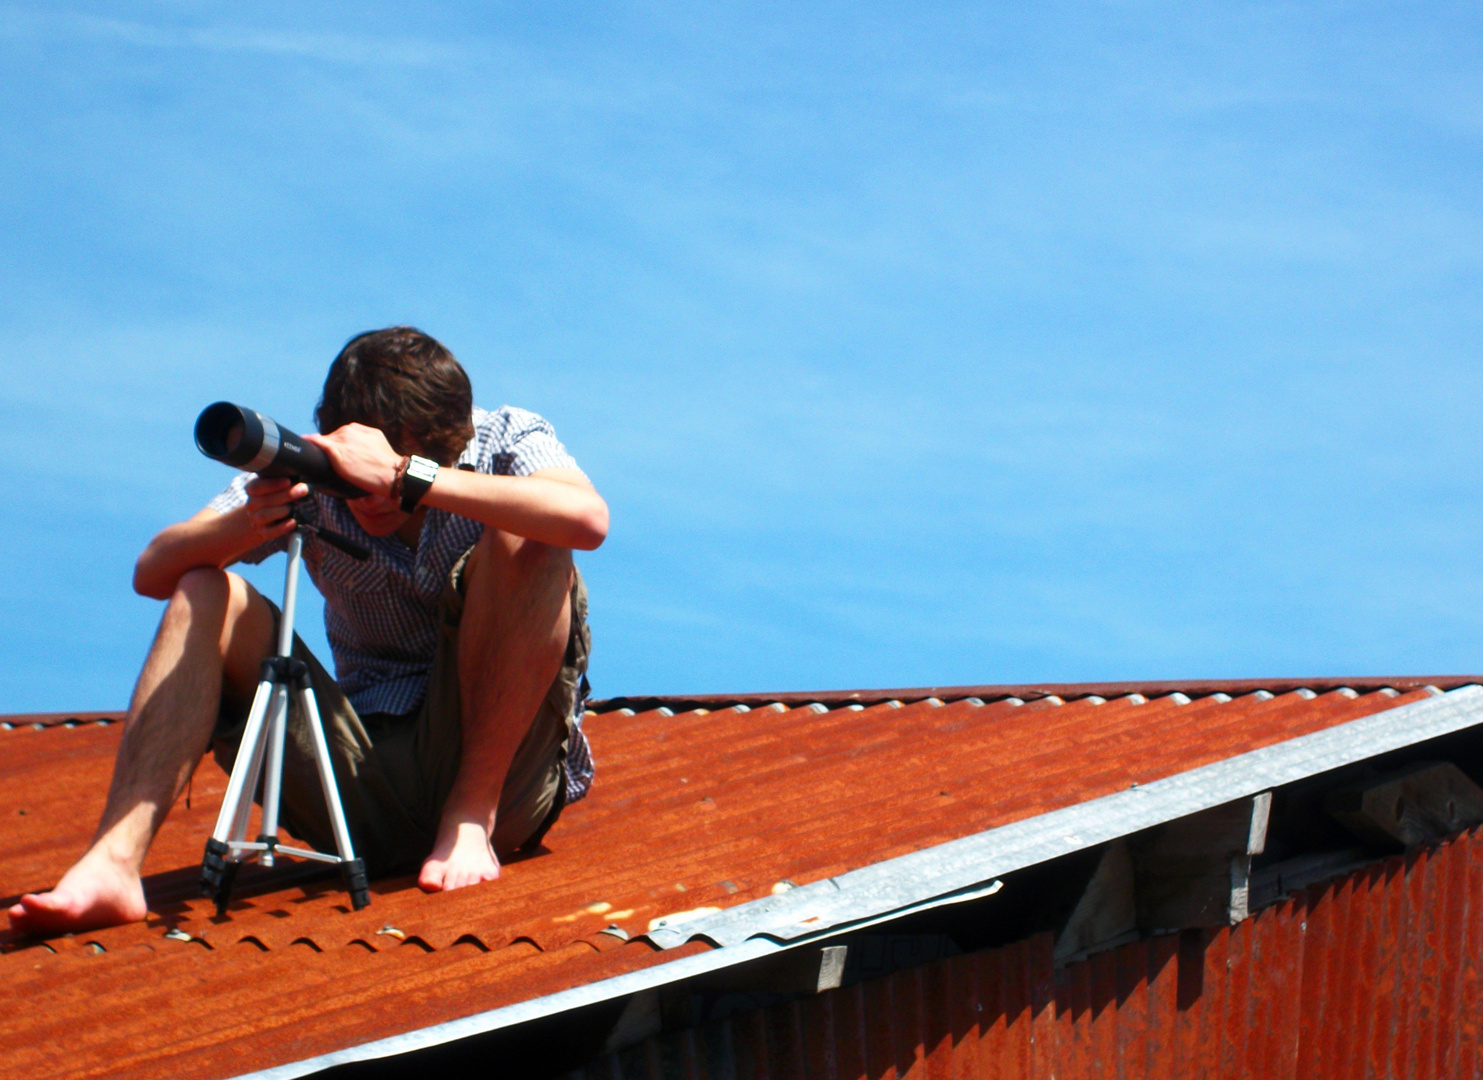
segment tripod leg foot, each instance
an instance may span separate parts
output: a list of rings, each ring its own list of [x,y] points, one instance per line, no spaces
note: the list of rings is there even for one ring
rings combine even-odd
[[[207,841],[201,868],[200,893],[203,897],[213,897],[217,895],[226,876],[229,864],[226,859],[230,849],[226,843],[213,837]]]
[[[241,864],[237,862],[232,862],[227,864],[221,884],[214,898],[217,915],[221,916],[225,914],[227,909],[234,882]]]
[[[370,901],[366,869],[363,858],[356,858],[342,864],[342,869],[354,911],[368,907]]]
[[[214,899],[218,915],[224,914],[228,905],[230,894],[241,863],[226,860],[230,850],[226,843],[212,837],[207,842],[202,864],[200,884],[201,895]]]

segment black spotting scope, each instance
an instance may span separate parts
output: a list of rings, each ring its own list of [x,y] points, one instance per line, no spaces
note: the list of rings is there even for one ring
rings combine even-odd
[[[348,499],[364,496],[366,492],[345,481],[334,470],[327,456],[321,449],[257,411],[226,402],[217,402],[203,410],[195,425],[195,442],[200,451],[210,458],[262,476],[295,478],[330,495]]]

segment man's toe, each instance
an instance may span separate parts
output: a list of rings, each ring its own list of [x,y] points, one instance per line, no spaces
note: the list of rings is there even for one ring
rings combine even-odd
[[[51,893],[24,895],[18,903],[8,910],[13,928],[25,932],[40,932],[51,928],[58,916],[65,914],[65,906]]]

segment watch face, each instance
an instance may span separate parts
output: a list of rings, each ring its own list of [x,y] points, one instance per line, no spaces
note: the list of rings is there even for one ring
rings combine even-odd
[[[439,466],[436,461],[415,455],[410,457],[408,464],[403,476],[401,508],[404,513],[411,513],[435,481]]]

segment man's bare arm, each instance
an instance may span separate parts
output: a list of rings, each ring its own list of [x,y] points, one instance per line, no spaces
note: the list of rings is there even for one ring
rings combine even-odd
[[[137,560],[133,580],[133,587],[138,594],[164,600],[170,597],[183,574],[200,566],[225,567],[258,545],[281,537],[293,529],[287,504],[308,494],[308,489],[300,483],[291,487],[286,479],[257,479],[248,482],[249,502],[225,514],[207,508],[157,534]]]
[[[599,547],[606,537],[609,521],[607,505],[579,470],[556,468],[540,470],[526,477],[495,476],[441,467],[422,504],[465,516],[516,535],[556,546],[588,551]]]
[[[592,551],[604,541],[608,528],[608,506],[582,473],[574,469],[550,468],[522,477],[479,474],[443,467],[419,505],[456,513],[509,533],[560,547]],[[375,496],[389,497],[401,459],[380,430],[351,422],[326,436],[308,435],[304,437],[324,449],[340,475]]]

